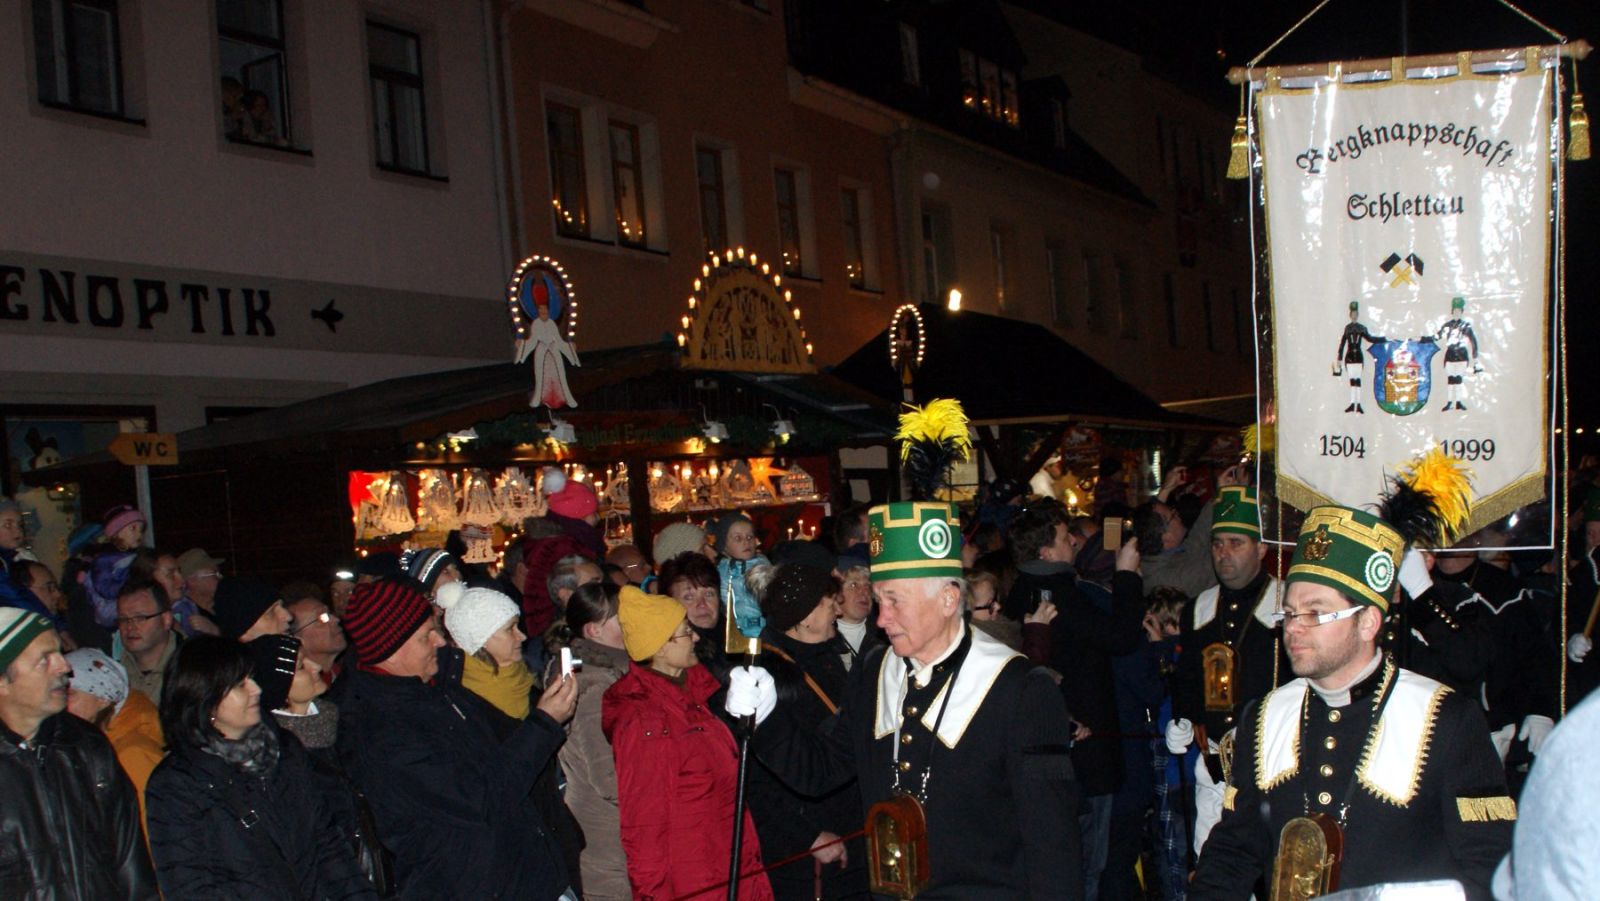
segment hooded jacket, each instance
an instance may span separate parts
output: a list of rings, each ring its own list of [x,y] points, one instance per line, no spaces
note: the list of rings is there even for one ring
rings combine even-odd
[[[666,901],[686,896],[701,901],[726,897],[726,887],[704,892],[728,877],[738,753],[731,731],[708,709],[707,700],[721,687],[702,665],[686,669],[682,686],[645,666],[633,666],[602,698],[602,729],[612,743],[617,775],[621,837],[635,898],[639,901]],[[745,812],[741,872],[759,871],[763,860],[749,811]],[[774,897],[765,874],[743,879],[738,894],[739,901],[770,901]]]
[[[64,712],[44,720],[33,739],[26,741],[0,723],[0,844],[0,898],[39,901],[79,899],[159,899],[154,871],[145,845],[134,788],[118,764],[111,745],[98,729]]]
[[[559,753],[567,781],[565,802],[582,830],[585,842],[581,855],[582,884],[588,901],[625,901],[631,897],[626,862],[621,843],[617,793],[617,776],[611,747],[602,729],[602,696],[630,668],[625,651],[580,638],[573,642],[572,651],[583,663],[575,672],[578,694],[574,718],[568,725],[568,740]]]

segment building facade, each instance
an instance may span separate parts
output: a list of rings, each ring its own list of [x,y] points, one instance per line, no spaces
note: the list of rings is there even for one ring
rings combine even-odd
[[[573,280],[581,311],[575,342],[579,348],[639,345],[674,339],[688,310],[687,303],[709,254],[741,249],[772,266],[799,310],[819,366],[840,360],[881,329],[903,297],[896,259],[888,155],[900,117],[892,111],[833,87],[812,85],[786,64],[786,26],[781,3],[731,0],[662,0],[633,4],[602,0],[508,4],[501,21],[517,241],[523,251],[559,258]]]

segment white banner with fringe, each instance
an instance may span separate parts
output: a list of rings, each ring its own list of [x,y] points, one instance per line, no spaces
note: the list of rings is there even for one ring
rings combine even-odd
[[[1469,532],[1543,496],[1550,423],[1549,285],[1552,268],[1553,78],[1531,52],[1518,70],[1483,74],[1428,70],[1355,83],[1333,76],[1280,82],[1271,72],[1255,97],[1265,194],[1273,322],[1278,492],[1285,501],[1301,509],[1327,502],[1356,506],[1372,503],[1395,468],[1436,446],[1472,468],[1476,504]]]

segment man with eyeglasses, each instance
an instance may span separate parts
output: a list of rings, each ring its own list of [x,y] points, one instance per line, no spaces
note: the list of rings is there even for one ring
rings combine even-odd
[[[1440,683],[1399,667],[1379,650],[1379,637],[1402,580],[1411,579],[1415,556],[1401,564],[1406,540],[1393,525],[1364,510],[1324,505],[1308,512],[1289,570],[1281,620],[1294,679],[1248,708],[1242,719],[1222,816],[1204,847],[1189,897],[1196,899],[1248,897],[1258,878],[1273,875],[1281,830],[1290,819],[1322,814],[1338,826],[1344,839],[1338,889],[1387,883],[1453,879],[1461,882],[1469,898],[1487,899],[1493,868],[1509,848],[1516,812],[1483,717],[1474,700]]]
[[[320,679],[331,686],[342,673],[343,668],[339,660],[348,644],[339,616],[333,613],[325,602],[313,594],[301,593],[286,599],[286,607],[291,617],[288,634],[300,640],[302,653],[320,666]]]
[[[118,595],[116,625],[123,644],[121,662],[128,672],[130,685],[159,706],[167,663],[176,652],[181,639],[175,631],[169,596],[161,585],[153,581],[130,582],[123,586]]]

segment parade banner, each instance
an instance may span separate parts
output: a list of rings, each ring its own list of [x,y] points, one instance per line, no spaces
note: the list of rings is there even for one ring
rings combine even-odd
[[[1288,83],[1269,75],[1257,97],[1272,298],[1279,496],[1300,509],[1328,502],[1357,506],[1371,504],[1396,468],[1436,446],[1470,466],[1476,501],[1469,532],[1543,496],[1550,422],[1548,303],[1552,225],[1552,76],[1529,54],[1532,65],[1494,74],[1451,71],[1348,83],[1333,75]]]

